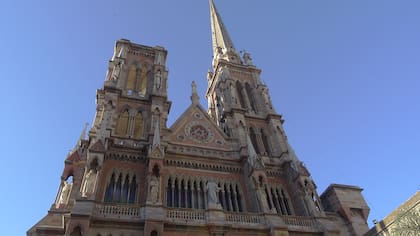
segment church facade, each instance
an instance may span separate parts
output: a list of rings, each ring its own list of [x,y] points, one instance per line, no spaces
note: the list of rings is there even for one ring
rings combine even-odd
[[[165,65],[167,52],[162,46],[151,47],[138,44],[122,39],[116,42],[103,87],[97,91],[97,107],[94,122],[85,139],[86,126],[75,147],[66,157],[56,199],[45,217],[28,230],[27,235],[33,236],[50,235],[82,236],[187,235],[205,236],[256,235],[289,236],[300,235],[363,235],[368,229],[366,221],[370,210],[357,186],[331,184],[323,194],[319,195],[308,170],[296,156],[286,137],[282,116],[277,113],[272,105],[268,88],[260,78],[261,70],[254,65],[249,53],[238,53],[212,0],[210,0],[210,9],[213,53],[212,70],[207,73],[207,90],[208,110],[201,106],[194,81],[191,87],[191,106],[168,128],[167,119],[171,106],[167,93],[168,72]]]

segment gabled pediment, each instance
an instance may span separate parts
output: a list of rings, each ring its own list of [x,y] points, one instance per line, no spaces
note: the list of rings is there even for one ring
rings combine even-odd
[[[232,142],[217,125],[208,115],[206,111],[198,104],[192,104],[177,120],[170,128],[171,132],[172,131],[168,141],[174,144],[189,145],[199,147],[209,148],[213,149],[232,150]]]

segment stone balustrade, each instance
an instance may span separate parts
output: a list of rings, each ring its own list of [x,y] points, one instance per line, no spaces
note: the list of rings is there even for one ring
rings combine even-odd
[[[192,223],[190,222],[199,223],[205,223],[206,218],[205,215],[205,211],[203,210],[190,210],[186,209],[182,210],[178,209],[167,209],[166,214],[168,221],[170,221],[178,223]]]
[[[118,205],[113,205],[97,204],[95,210],[95,215],[107,218],[129,219],[139,218],[140,216],[140,211],[139,207],[130,206]]]
[[[94,216],[115,219],[140,219],[140,207],[117,205],[97,204],[95,208]],[[206,224],[206,210],[188,209],[166,209],[166,217],[167,221],[180,224],[191,224],[192,221],[195,224]],[[264,215],[249,213],[239,213],[225,212],[225,218],[227,222],[236,224],[253,225],[260,225],[265,224],[265,220]],[[280,216],[288,227],[293,227],[316,228],[317,223],[315,217],[295,216]]]
[[[316,219],[312,217],[298,216],[282,216],[282,218],[286,225],[291,226],[305,227],[312,228],[316,226]]]
[[[228,222],[240,224],[263,224],[264,222],[264,217],[258,214],[240,213],[226,213],[226,221]]]

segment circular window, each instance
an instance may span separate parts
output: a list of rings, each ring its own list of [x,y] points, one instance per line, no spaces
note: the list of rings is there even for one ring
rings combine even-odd
[[[193,122],[193,123],[186,127],[186,135],[190,137],[194,140],[202,143],[204,142],[205,143],[209,142],[212,138],[212,134],[210,130],[206,127],[204,125]]]

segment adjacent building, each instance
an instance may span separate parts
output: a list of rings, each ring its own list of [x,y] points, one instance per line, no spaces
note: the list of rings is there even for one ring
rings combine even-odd
[[[212,69],[207,72],[207,110],[200,104],[195,83],[191,85],[191,104],[173,125],[167,127],[167,119],[171,106],[167,93],[168,71],[166,67],[167,50],[159,46],[153,47],[142,45],[123,39],[116,42],[103,87],[97,91],[97,107],[94,122],[87,135],[83,132],[74,149],[66,157],[56,199],[45,217],[28,230],[27,234],[32,236],[49,235],[93,236],[176,235],[271,235],[275,236],[320,235],[363,235],[368,229],[366,222],[369,210],[359,187],[333,184],[319,197],[315,183],[305,165],[298,159],[288,141],[283,125],[284,120],[276,111],[271,102],[269,89],[260,79],[261,69],[254,64],[249,53],[240,54],[236,49],[212,0],[210,0],[210,12],[213,54]]]
[[[417,191],[413,196],[393,211],[381,221],[374,221],[374,226],[364,236],[390,236],[394,235],[409,236],[415,236],[420,234],[420,191]]]

